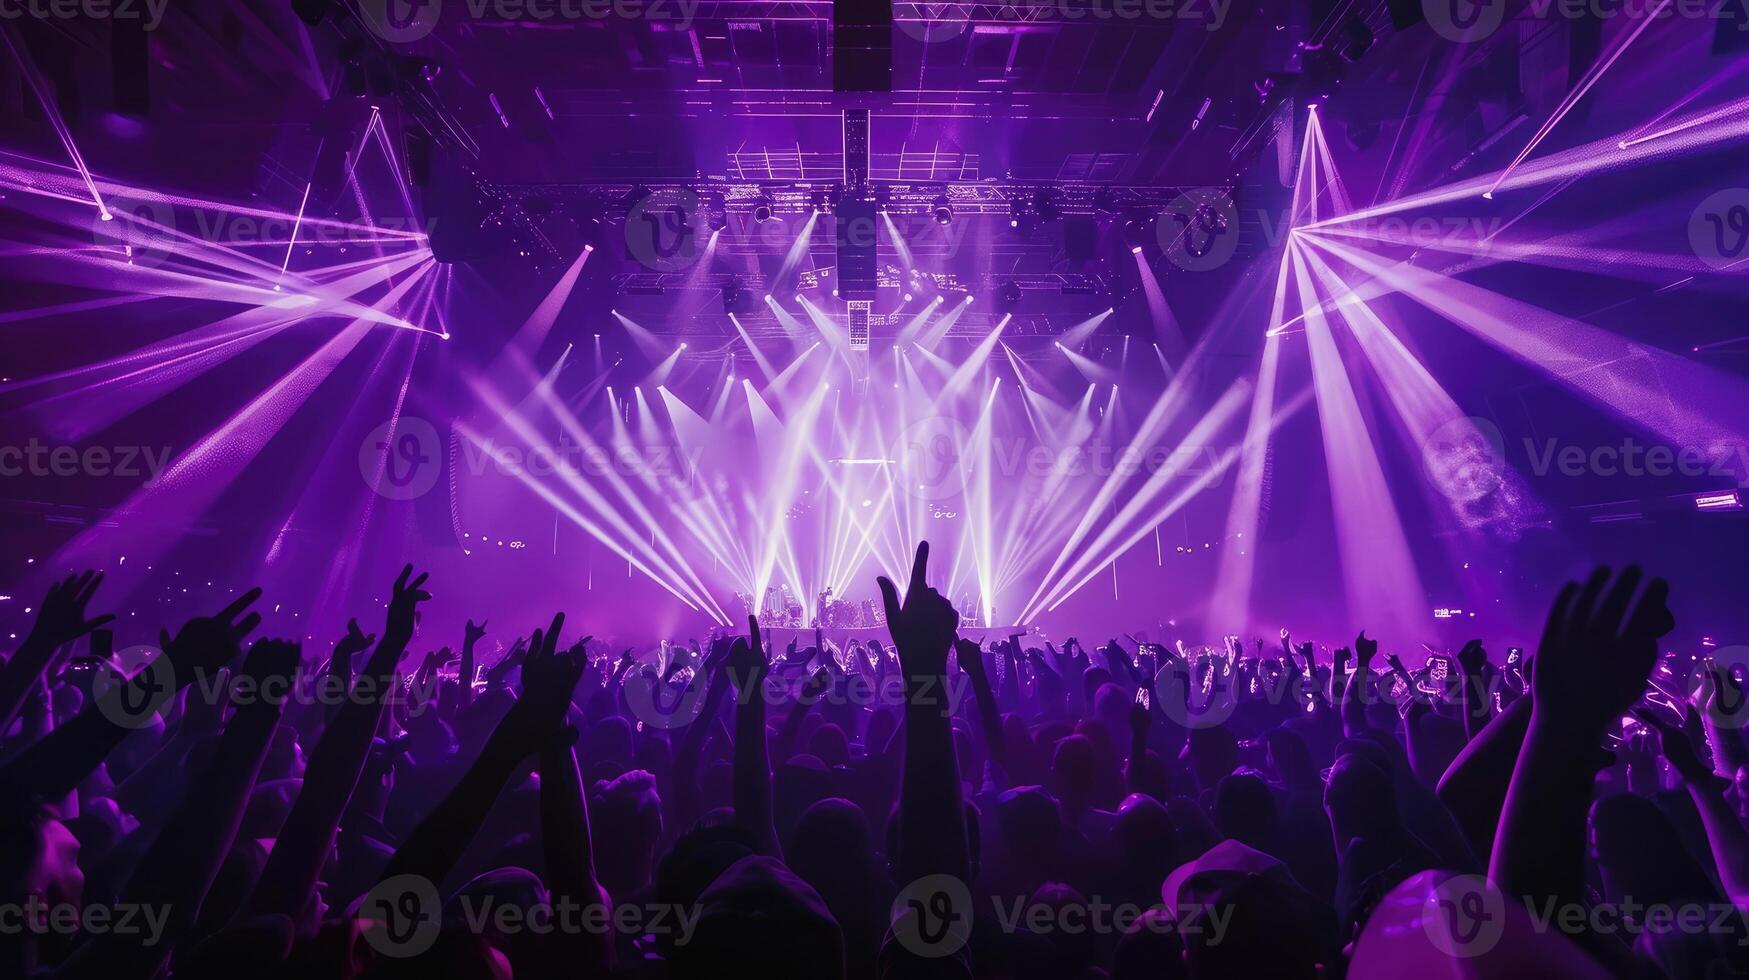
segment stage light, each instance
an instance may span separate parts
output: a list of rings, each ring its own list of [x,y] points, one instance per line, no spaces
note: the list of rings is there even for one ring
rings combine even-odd
[[[1142,253],[1143,247],[1139,245],[1135,245],[1130,249],[1131,253],[1138,255]]]
[[[969,294],[965,296],[963,303],[970,304],[974,301],[974,297]]]
[[[761,195],[756,200],[752,213],[755,223],[763,223],[773,219],[773,207],[769,198]]]
[[[682,342],[678,345],[680,350],[686,350],[688,345],[684,342]]]
[[[904,293],[903,296],[903,302],[910,303],[913,299],[913,295],[910,293]]]
[[[1725,492],[1702,494],[1695,497],[1694,502],[1697,509],[1702,510],[1734,510],[1743,509],[1739,494],[1735,491]]]
[[[953,221],[954,214],[948,198],[944,193],[932,202],[932,214],[937,224],[946,225]]]

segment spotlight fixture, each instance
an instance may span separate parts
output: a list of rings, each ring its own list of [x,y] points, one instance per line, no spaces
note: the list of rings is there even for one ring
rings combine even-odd
[[[1122,228],[1123,239],[1133,253],[1138,253],[1153,235],[1152,226],[1154,220],[1152,215],[1145,211],[1137,210],[1128,213]]]
[[[1099,214],[1115,214],[1118,210],[1114,193],[1109,186],[1102,186],[1095,192],[1092,202],[1092,209]]]
[[[998,287],[997,298],[999,309],[1006,311],[1018,305],[1023,300],[1023,291],[1021,286],[1013,280],[1005,280]]]
[[[932,215],[937,224],[947,225],[953,220],[954,212],[945,193],[936,197],[932,204]]]
[[[755,223],[765,223],[774,217],[772,203],[769,198],[762,194],[756,199],[752,213]]]

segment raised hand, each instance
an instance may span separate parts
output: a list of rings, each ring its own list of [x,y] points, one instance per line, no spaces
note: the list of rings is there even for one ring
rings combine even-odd
[[[330,663],[330,672],[350,675],[352,659],[356,654],[370,648],[375,641],[377,635],[364,633],[355,617],[348,621],[347,633],[335,644]]]
[[[726,662],[731,681],[738,692],[746,692],[764,681],[769,671],[769,667],[761,640],[757,617],[749,616],[749,638],[735,638],[729,647]]]
[[[1145,739],[1152,721],[1153,713],[1150,699],[1150,704],[1144,704],[1138,701],[1132,703],[1129,712],[1128,719],[1131,732],[1133,738],[1139,740]]]
[[[1694,741],[1688,733],[1675,728],[1653,713],[1644,709],[1636,708],[1633,713],[1636,717],[1657,734],[1662,754],[1681,778],[1687,783],[1708,785],[1720,782],[1711,769],[1700,757],[1696,750]]]
[[[355,654],[369,648],[375,642],[376,634],[372,633],[365,633],[355,617],[348,620],[347,634],[336,644],[337,651],[345,655]]]
[[[562,651],[556,646],[565,619],[563,613],[558,613],[546,631],[536,631],[522,668],[523,680],[522,691],[501,725],[500,732],[511,741],[513,747],[524,754],[541,750],[562,732],[575,688],[587,664],[585,645],[580,642]]]
[[[241,651],[241,641],[261,623],[261,616],[257,613],[243,614],[263,593],[258,587],[245,593],[211,617],[198,617],[187,622],[173,638],[160,630],[160,643],[174,670],[177,684],[186,684],[200,674],[218,669],[236,658]]]
[[[928,542],[919,542],[907,591],[902,605],[892,581],[884,576],[876,578],[887,613],[887,624],[897,649],[902,670],[910,677],[945,675],[947,653],[953,644],[959,616],[949,601],[927,585]]]
[[[954,647],[959,668],[967,674],[974,684],[988,685],[987,671],[981,650],[977,643],[967,639],[961,638],[955,641]]]
[[[470,619],[465,623],[464,636],[464,643],[470,645],[476,643],[486,635],[488,621],[483,620],[477,625]]]
[[[1487,656],[1482,641],[1478,639],[1471,639],[1459,652],[1456,658],[1464,674],[1469,677],[1475,677],[1481,674],[1487,661]]]
[[[207,698],[199,687],[192,686],[184,690],[181,719],[174,736],[187,742],[221,732],[224,710],[228,701],[223,697]],[[222,667],[217,673],[212,689],[218,692],[229,692],[231,688],[231,671]]]
[[[1377,655],[1378,647],[1377,641],[1367,637],[1363,629],[1356,638],[1354,648],[1357,658],[1356,662],[1359,668],[1364,669],[1369,667],[1373,657]]]
[[[88,571],[52,585],[38,610],[36,621],[25,642],[32,649],[52,651],[114,621],[114,615],[87,616],[87,606],[105,577],[100,572]]]
[[[1570,582],[1557,598],[1541,639],[1532,683],[1533,701],[1532,725],[1553,725],[1587,741],[1595,740],[1612,718],[1621,716],[1643,692],[1657,655],[1657,639],[1671,630],[1675,623],[1666,605],[1668,584],[1654,578],[1636,602],[1642,572],[1631,566],[1611,582],[1610,570],[1600,566],[1582,586]]]
[[[412,636],[417,605],[432,598],[431,594],[422,589],[429,575],[422,573],[413,578],[413,565],[409,564],[403,568],[394,585],[387,615],[386,635],[398,638],[403,643]]]
[[[509,672],[524,662],[529,650],[528,638],[518,637],[504,657],[487,669],[486,679],[488,687],[495,688],[500,687],[507,683]],[[632,651],[626,650],[628,658]]]
[[[245,657],[240,672],[240,677],[248,680],[258,694],[271,694],[278,698],[282,698],[301,660],[301,645],[295,642],[263,637],[254,643]]]

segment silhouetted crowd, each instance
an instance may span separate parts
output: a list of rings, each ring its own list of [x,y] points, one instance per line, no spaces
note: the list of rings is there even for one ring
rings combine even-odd
[[[1664,582],[1603,570],[1558,592],[1539,641],[1492,657],[1478,641],[1410,667],[1395,653],[1417,638],[1359,636],[1334,651],[1290,636],[1165,645],[1125,636],[1093,646],[978,635],[929,584],[926,543],[904,585],[879,579],[887,625],[881,639],[767,643],[758,629],[618,653],[588,637],[587,609],[485,649],[490,624],[468,620],[457,652],[419,631],[420,612],[442,586],[404,569],[374,634],[354,620],[331,650],[260,637],[255,589],[123,658],[73,654],[109,628],[95,572],[56,583],[0,673],[1,977],[233,977],[1066,978],[1514,976],[1749,976],[1749,747],[1742,667],[1721,654],[1664,652],[1658,641],[1674,628]]]

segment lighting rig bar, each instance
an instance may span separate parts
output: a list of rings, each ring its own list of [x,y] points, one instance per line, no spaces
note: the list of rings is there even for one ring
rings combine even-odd
[[[1202,189],[1194,185],[1132,185],[1061,182],[1002,183],[991,181],[899,182],[875,180],[872,185],[872,198],[890,214],[929,215],[943,196],[955,214],[1009,215],[1017,203],[1030,210],[1042,191],[1058,215],[1115,215],[1135,211],[1158,212],[1187,191]],[[501,203],[524,206],[536,198],[543,202],[534,209],[542,212],[563,207],[592,207],[600,218],[622,218],[644,193],[677,188],[693,193],[712,216],[751,215],[762,203],[781,216],[809,214],[823,201],[829,213],[840,187],[837,181],[741,181],[691,180],[597,183],[487,184],[484,192]]]
[[[1103,275],[1059,273],[1033,274],[1017,273],[984,276],[970,282],[948,274],[924,274],[921,278],[938,291],[945,293],[992,293],[1010,283],[1024,292],[1044,292],[1074,295],[1104,296],[1109,294],[1109,285]],[[701,280],[688,271],[670,273],[642,272],[617,274],[611,278],[618,292],[630,295],[657,295],[719,291],[733,287],[754,300],[760,300],[767,290],[765,280],[756,276],[715,274]],[[832,277],[817,269],[803,273],[800,293],[830,285]],[[882,286],[897,288],[905,281],[896,268],[883,269]],[[892,272],[891,280],[883,273]]]

